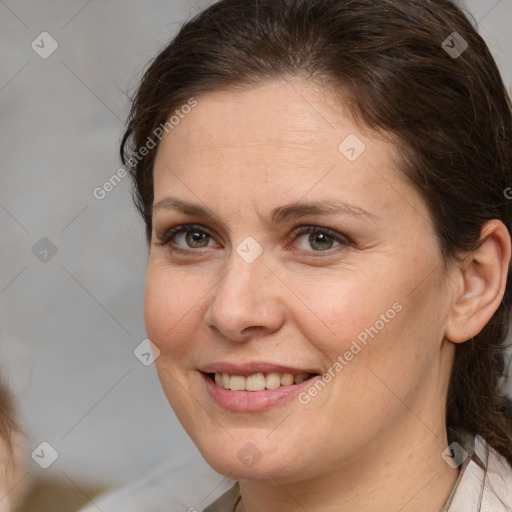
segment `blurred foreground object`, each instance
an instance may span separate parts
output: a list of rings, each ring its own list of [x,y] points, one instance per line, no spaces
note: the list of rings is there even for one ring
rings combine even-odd
[[[0,383],[0,512],[10,512],[15,510],[21,503],[27,491],[27,482],[24,480],[27,475],[25,457],[25,444],[23,440],[23,436],[16,423],[15,409],[13,403],[11,395],[3,383]]]

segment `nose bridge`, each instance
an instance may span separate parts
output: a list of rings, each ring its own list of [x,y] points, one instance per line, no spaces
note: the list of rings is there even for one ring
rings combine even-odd
[[[226,266],[226,269],[222,276],[217,282],[213,291],[213,302],[219,303],[221,301],[235,299],[238,295],[243,294],[245,286],[253,279],[254,269],[245,268],[232,257]]]
[[[231,255],[227,272],[219,281],[213,292],[213,297],[208,307],[205,318],[207,325],[216,329],[226,338],[242,341],[247,338],[247,334],[254,334],[257,330],[260,334],[272,332],[278,329],[282,322],[282,311],[277,299],[277,290],[271,283],[270,272],[261,253],[255,259],[253,249],[248,241],[248,246],[242,243]],[[251,258],[246,257],[251,253]]]
[[[267,275],[268,269],[262,256],[253,261],[249,262],[247,261],[237,253],[234,250],[229,262],[229,270],[220,282],[216,291],[215,298],[218,303],[227,301],[232,309],[235,305],[240,312],[244,311],[246,314],[260,302],[265,300],[262,284],[263,280],[268,283]],[[271,289],[267,287],[266,291],[268,296]]]

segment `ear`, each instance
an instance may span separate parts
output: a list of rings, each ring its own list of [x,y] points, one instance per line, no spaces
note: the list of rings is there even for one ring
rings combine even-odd
[[[452,311],[445,332],[445,338],[455,343],[461,343],[477,335],[489,321],[501,303],[505,291],[511,255],[511,238],[505,225],[496,218],[484,224],[481,231],[480,242],[478,248],[467,254],[463,261],[453,270],[457,273],[455,281],[458,285],[452,306]]]

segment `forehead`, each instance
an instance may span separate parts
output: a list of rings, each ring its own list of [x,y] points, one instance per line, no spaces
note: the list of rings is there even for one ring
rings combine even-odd
[[[197,100],[197,106],[171,131],[172,137],[167,137],[174,145],[191,144],[199,150],[222,151],[227,148],[247,150],[257,144],[264,144],[287,147],[288,153],[292,150],[331,150],[336,143],[337,136],[331,139],[325,135],[334,135],[338,132],[359,130],[343,114],[343,109],[337,97],[320,90],[312,84],[297,81],[281,80],[268,82],[262,85],[250,88],[222,90],[201,95]]]
[[[282,203],[306,197],[312,201],[321,201],[327,192],[380,216],[390,208],[400,215],[411,208],[410,202],[420,200],[397,171],[396,147],[375,134],[358,126],[347,113],[340,99],[308,83],[283,81],[276,81],[246,90],[230,90],[208,93],[197,97],[197,106],[181,119],[179,123],[162,138],[155,163],[155,204],[171,192],[175,195],[210,203],[215,207],[228,209],[229,204],[257,202],[265,209],[272,209]],[[409,202],[397,201],[401,196],[410,197]]]

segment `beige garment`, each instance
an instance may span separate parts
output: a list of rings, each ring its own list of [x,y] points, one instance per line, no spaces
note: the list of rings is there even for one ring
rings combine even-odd
[[[239,485],[237,481],[235,484],[226,492],[206,508],[202,512],[235,512],[237,505],[241,498]]]
[[[464,461],[459,469],[459,474],[457,479],[443,507],[440,512],[449,512],[453,499],[468,465],[475,455],[474,446],[474,436],[470,433],[466,431],[461,431],[457,436],[457,441],[464,449],[468,454]]]

